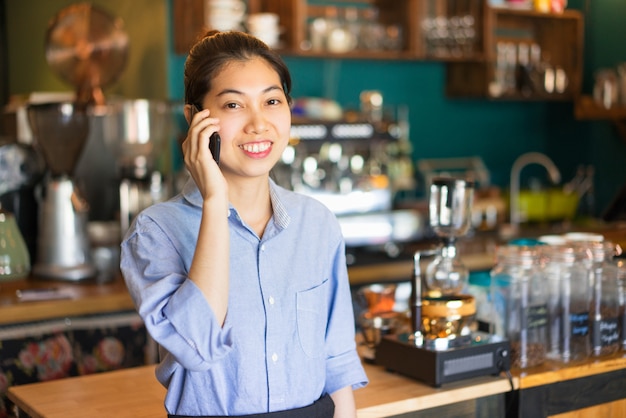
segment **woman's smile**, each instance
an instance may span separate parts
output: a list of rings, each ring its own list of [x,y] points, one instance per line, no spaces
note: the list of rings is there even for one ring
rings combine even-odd
[[[243,150],[246,155],[252,158],[263,158],[271,153],[272,145],[272,141],[264,141],[260,142],[255,142],[243,144],[238,147]]]

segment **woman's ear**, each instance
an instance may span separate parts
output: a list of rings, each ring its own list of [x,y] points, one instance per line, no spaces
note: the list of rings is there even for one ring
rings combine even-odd
[[[190,125],[192,117],[193,117],[193,113],[192,111],[193,105],[189,104],[185,104],[183,110],[185,118],[188,123],[188,125]]]

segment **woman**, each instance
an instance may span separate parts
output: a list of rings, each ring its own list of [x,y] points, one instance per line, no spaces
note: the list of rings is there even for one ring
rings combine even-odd
[[[316,200],[279,188],[269,177],[290,138],[290,73],[281,58],[256,38],[241,32],[210,32],[191,49],[185,65],[185,115],[191,126],[182,146],[185,164],[191,176],[182,193],[169,201],[149,207],[136,217],[122,244],[122,271],[130,292],[150,334],[161,347],[157,378],[168,389],[165,404],[169,416],[243,416],[262,413],[266,416],[331,417],[356,417],[353,390],[368,383],[356,351],[353,316],[342,234],[334,215]],[[219,166],[209,151],[210,136],[217,131],[222,138]]]

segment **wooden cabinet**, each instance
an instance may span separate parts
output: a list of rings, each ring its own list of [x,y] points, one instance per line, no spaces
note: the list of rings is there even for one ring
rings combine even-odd
[[[624,389],[626,382],[626,359],[622,351],[608,356],[593,358],[569,365],[563,365],[547,363],[531,369],[510,371],[518,382],[517,391],[507,393],[507,403],[513,413],[506,415],[511,418],[532,418],[539,417],[568,418],[623,417],[626,410],[626,401]]]
[[[460,2],[453,2],[445,0],[342,0],[335,1],[309,0],[247,0],[247,10],[248,14],[265,12],[276,13],[279,17],[279,24],[282,30],[280,52],[285,55],[374,59],[408,59],[412,60],[429,59],[438,60],[483,59],[483,13],[485,0],[471,0]],[[348,25],[351,18],[347,17],[348,10],[356,13],[355,18],[361,27],[374,27],[372,33],[380,38],[388,38],[397,42],[365,46],[356,46],[344,52],[333,52],[326,47],[316,48],[311,35],[311,28],[317,18],[337,19],[341,25]],[[176,0],[173,4],[174,30],[174,50],[180,54],[185,54],[193,41],[203,28],[203,0]]]
[[[312,56],[338,56],[346,58],[391,59],[432,59],[445,60],[472,59],[482,54],[482,26],[483,0],[473,0],[460,2],[411,0],[357,0],[332,1],[282,0],[249,0],[249,13],[268,12],[279,14],[280,25],[284,28],[282,52],[289,55]],[[344,52],[332,52],[333,48],[315,44],[315,26],[321,20],[338,20],[341,27],[349,27],[353,24],[360,29],[358,37],[363,41]],[[368,37],[377,37],[380,42],[367,44]],[[390,42],[383,42],[386,37]]]
[[[535,100],[575,100],[581,92],[583,65],[583,40],[584,30],[582,13],[574,10],[567,10],[561,14],[547,14],[534,11],[505,8],[486,7],[484,17],[484,39],[485,59],[479,62],[468,62],[450,63],[447,67],[447,95],[454,97],[464,96],[486,97],[494,99]]]
[[[409,60],[433,60],[447,62],[447,94],[451,97],[477,97],[497,99],[534,100],[574,100],[581,90],[583,42],[583,19],[580,11],[570,10],[557,14],[490,6],[487,0],[450,1],[446,0],[339,0],[335,1],[315,0],[247,0],[248,14],[266,12],[278,14],[282,32],[279,50],[283,55],[327,58]],[[176,0],[174,4],[174,28],[176,53],[185,53],[194,36],[202,29],[198,16],[203,16],[201,0]],[[336,39],[320,43],[313,29],[318,22],[327,23],[339,21],[342,28],[347,28],[356,21],[362,30],[357,37],[358,42],[349,47],[339,45]],[[377,41],[385,38],[387,42],[367,42],[368,38]]]

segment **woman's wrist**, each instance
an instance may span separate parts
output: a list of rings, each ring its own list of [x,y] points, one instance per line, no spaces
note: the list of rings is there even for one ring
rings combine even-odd
[[[228,199],[219,198],[214,196],[209,198],[204,199],[202,206],[203,212],[209,213],[214,216],[218,216],[223,215],[224,217],[228,217],[229,207]]]

